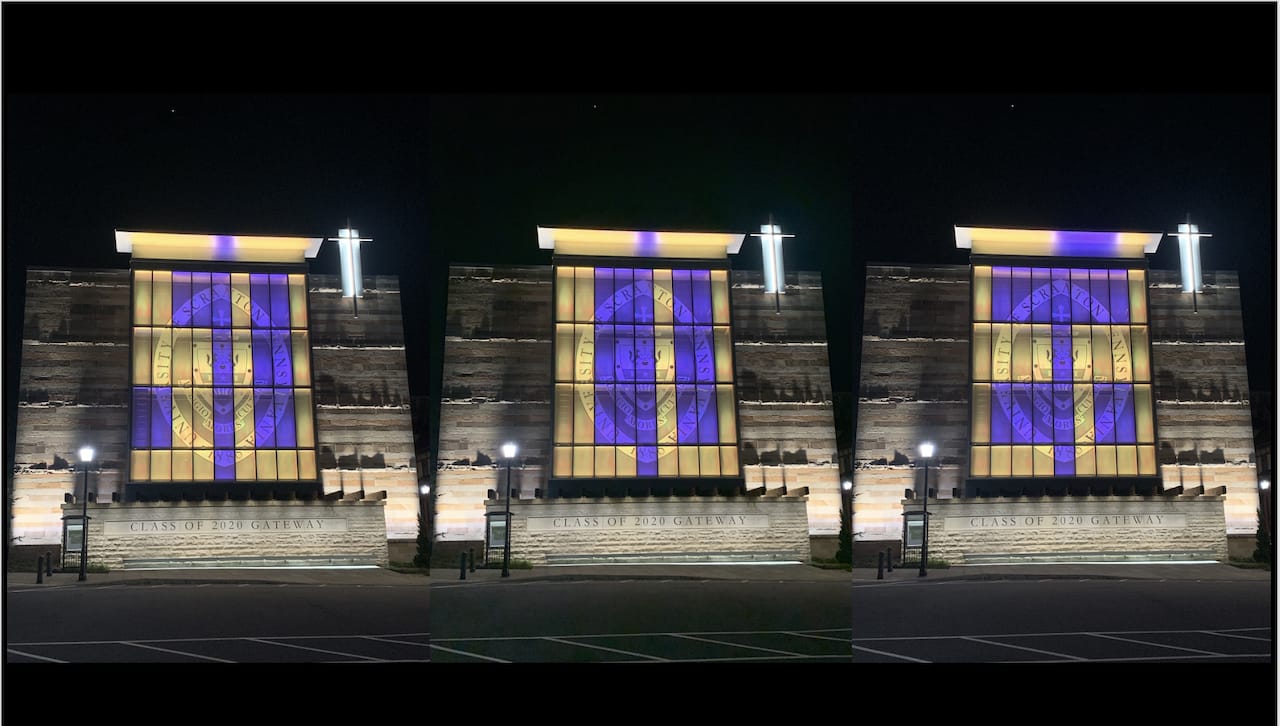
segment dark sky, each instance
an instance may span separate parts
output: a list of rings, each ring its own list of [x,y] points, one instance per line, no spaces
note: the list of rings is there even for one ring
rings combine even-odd
[[[478,21],[489,8],[463,5],[462,22],[434,24],[430,43],[402,43],[395,64],[379,64],[380,36],[369,36],[348,63],[324,43],[265,61],[201,51],[218,30],[232,25],[244,54],[266,39],[293,50],[297,42],[271,33],[280,21],[239,25],[228,5],[198,6],[179,38],[153,46],[109,38],[22,33],[39,25],[10,2],[5,10],[4,178],[5,400],[16,395],[24,271],[27,266],[127,267],[128,257],[114,252],[113,229],[330,236],[348,219],[367,236],[365,271],[400,275],[413,394],[430,395],[438,383],[447,263],[549,263],[536,244],[536,225],[754,232],[771,215],[788,232],[787,267],[823,271],[834,390],[855,391],[863,276],[867,262],[967,262],[954,245],[954,224],[1164,232],[1190,217],[1212,236],[1203,246],[1204,268],[1236,270],[1241,281],[1252,389],[1275,389],[1276,6],[1150,6],[1136,20],[1096,5],[1002,6],[998,19],[1037,30],[1019,35],[997,32],[992,6],[903,4],[828,16],[791,15],[777,6],[733,6],[743,22],[769,20],[779,43],[767,51],[739,41],[718,43],[712,28],[683,21],[654,36],[683,42],[625,43],[664,23],[659,9],[647,26],[631,4],[612,17],[604,6],[582,7],[583,17],[611,17],[609,54],[582,37],[535,38],[479,64]],[[345,6],[308,8],[323,19],[390,34],[383,16],[364,17]],[[564,6],[502,7],[504,13],[554,26]],[[1167,31],[1195,26],[1197,52],[1165,48]],[[45,62],[74,45],[82,61],[70,75]],[[758,270],[760,247],[750,237],[732,265]],[[1166,238],[1150,266],[1177,269],[1176,243]],[[326,244],[312,269],[336,274],[336,252]],[[679,56],[693,38],[705,48],[694,64]],[[149,74],[171,63],[187,74],[176,80]],[[450,28],[468,40],[452,47],[438,35]],[[822,20],[862,21],[846,34]],[[587,75],[602,62],[616,75]],[[932,26],[910,24],[934,15]]]

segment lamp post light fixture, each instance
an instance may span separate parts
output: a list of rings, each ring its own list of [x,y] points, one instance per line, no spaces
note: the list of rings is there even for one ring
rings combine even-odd
[[[89,465],[94,459],[95,451],[93,447],[87,445],[81,447],[78,452],[84,474],[84,482],[81,500],[82,504],[81,533],[81,550],[78,580],[84,582],[87,578],[87,548],[88,526],[87,506],[88,484],[88,473]]]
[[[929,461],[933,456],[935,448],[933,443],[929,442],[919,444],[919,453],[924,462],[923,520],[920,561],[918,576],[927,576],[928,536],[928,512],[927,507],[929,495],[928,481]]]
[[[502,454],[506,461],[507,476],[506,481],[505,513],[504,546],[502,577],[509,577],[510,546],[511,536],[511,510],[510,506],[511,490],[511,463],[517,453],[517,447],[515,443],[508,442],[502,445]]]
[[[843,492],[843,503],[846,509],[846,521],[851,530],[852,525],[851,518],[851,500],[852,480],[844,480],[841,485]]]

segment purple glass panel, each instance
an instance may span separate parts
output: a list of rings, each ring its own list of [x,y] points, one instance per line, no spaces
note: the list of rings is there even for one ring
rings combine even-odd
[[[638,476],[650,477],[657,476],[657,446],[639,446],[637,449],[637,472]]]
[[[255,442],[256,447],[267,449],[276,448],[276,414],[274,406],[274,391],[270,388],[254,388]]]
[[[1064,268],[1053,268],[1051,272],[1051,281],[1052,293],[1050,318],[1053,323],[1069,323],[1071,314],[1070,279],[1069,270]]]
[[[635,386],[631,384],[616,384],[615,389],[615,433],[616,443],[620,445],[627,445],[636,443],[636,427]]]
[[[1091,315],[1089,320],[1094,323],[1105,324],[1110,323],[1110,303],[1108,270],[1090,270]]]
[[[1115,443],[1115,422],[1113,406],[1113,386],[1109,384],[1094,384],[1094,401],[1093,406],[1095,421],[1095,439],[1097,443]]]
[[[150,447],[151,394],[150,389],[145,387],[134,387],[133,392],[133,420],[132,447],[144,449]]]
[[[634,271],[635,309],[635,318],[637,323],[651,323],[655,321],[652,281],[652,271],[647,269],[638,269]]]
[[[1092,316],[1090,308],[1091,304],[1089,271],[1084,269],[1071,269],[1070,274],[1071,283],[1070,294],[1072,303],[1071,308],[1071,322],[1083,324],[1090,322]]]
[[[695,385],[677,385],[677,417],[676,422],[678,432],[677,436],[679,444],[696,444],[698,440],[698,403]]]
[[[271,315],[272,319],[271,324],[272,328],[290,328],[291,322],[289,308],[288,278],[286,274],[270,274]]]
[[[693,300],[690,271],[686,270],[672,270],[672,283],[674,302],[674,319],[676,324],[692,324],[694,320]]]
[[[1055,475],[1062,476],[1073,476],[1075,473],[1075,447],[1070,445],[1054,446]]]
[[[193,315],[191,273],[174,271],[172,275],[172,322],[175,327],[191,327]]]
[[[997,266],[992,268],[992,321],[997,322],[1011,322],[1011,290],[1010,267]]]
[[[1034,384],[1034,442],[1042,444],[1053,443],[1054,439],[1054,397],[1052,385],[1047,384]]]
[[[193,327],[210,327],[212,318],[211,273],[191,273],[191,290],[193,311],[192,322]]]
[[[715,382],[714,344],[712,328],[708,326],[699,326],[694,329],[694,348],[697,382]]]
[[[235,464],[234,451],[223,449],[216,449],[213,451],[215,475],[215,480],[231,480],[235,479]]]
[[[1032,384],[1028,383],[1012,383],[1013,405],[1010,414],[1012,441],[1016,443],[1028,444],[1033,442],[1034,411],[1033,404]]]
[[[1113,401],[1113,405],[1116,422],[1116,444],[1137,443],[1136,431],[1135,414],[1133,404],[1133,384],[1115,384],[1115,391]]]
[[[657,412],[656,387],[652,384],[636,384],[636,400],[637,418],[636,425],[638,442],[644,444],[657,444],[657,425],[656,416]]]
[[[632,285],[632,270],[623,268],[614,270],[615,307],[614,320],[620,323],[635,323],[635,308],[634,299],[635,291]]]
[[[594,281],[594,296],[595,306],[592,312],[593,318],[598,322],[612,322],[614,318],[614,305],[613,268],[595,268]],[[580,312],[577,316],[577,320],[585,320],[585,315]]]
[[[234,367],[232,337],[232,332],[228,329],[213,329],[212,334],[212,362],[213,382],[215,386],[230,386],[233,382]]]
[[[265,274],[254,273],[250,275],[250,290],[252,317],[252,326],[256,328],[264,328],[271,327],[270,306],[270,294],[269,277]]]
[[[711,385],[697,385],[697,404],[699,420],[699,442],[703,444],[713,444],[718,443],[717,407],[715,397],[715,387]]]
[[[1011,269],[1011,307],[1009,316],[1012,320],[1021,322],[1030,321],[1032,304],[1031,295],[1031,269],[1026,267],[1016,267]]]
[[[676,379],[678,383],[691,383],[695,381],[695,350],[693,328],[677,324],[673,329],[675,351]]]
[[[1074,443],[1074,411],[1073,388],[1072,384],[1054,384],[1054,419],[1055,441],[1064,444]]]
[[[1130,317],[1127,274],[1126,270],[1109,270],[1110,299],[1111,305],[1110,311],[1112,323],[1130,323]]]
[[[234,422],[235,414],[233,389],[229,387],[218,387],[213,389],[214,444],[215,448],[230,448],[234,446]]]
[[[636,376],[634,326],[628,325],[615,326],[614,335],[612,339],[614,375],[613,380],[620,382],[635,382]]]
[[[615,372],[619,361],[616,357],[616,343],[613,325],[595,325],[594,353],[594,381],[613,382],[615,378]]]
[[[272,361],[271,331],[258,329],[251,332],[252,357],[252,385],[257,386],[271,386],[274,382],[274,377]]]
[[[158,387],[152,389],[152,401],[150,417],[151,431],[151,448],[168,448],[172,446],[172,411],[171,388],[166,387],[162,388]]]
[[[212,273],[212,303],[213,307],[211,323],[215,327],[229,328],[232,324],[231,309],[230,273]]]
[[[275,389],[275,396],[274,407],[276,422],[276,444],[278,448],[292,448],[297,446],[296,437],[293,392],[287,389]]]
[[[1050,272],[1049,268],[1032,268],[1032,299],[1033,303],[1032,322],[1045,323],[1051,322],[1052,307],[1051,303],[1052,291]]]
[[[691,274],[691,279],[693,298],[694,322],[702,324],[709,324],[713,323],[712,310],[710,278],[709,270],[693,270]]]
[[[654,330],[652,325],[636,325],[635,332],[634,354],[635,358],[635,381],[640,382],[654,382],[656,373]]]
[[[615,444],[616,416],[614,386],[606,384],[597,384],[595,388],[595,396],[594,401],[595,411],[594,415],[595,437],[594,444]]]
[[[991,426],[991,443],[1003,444],[1010,443],[1012,439],[1012,428],[1010,415],[1012,403],[1011,396],[1011,384],[1005,383],[994,383],[992,387]]]
[[[271,350],[273,373],[273,380],[277,386],[287,386],[292,385],[292,353],[289,331],[271,330],[272,346]]]
[[[1069,382],[1073,380],[1073,358],[1071,329],[1070,325],[1052,325],[1053,364],[1053,382],[1058,383]]]

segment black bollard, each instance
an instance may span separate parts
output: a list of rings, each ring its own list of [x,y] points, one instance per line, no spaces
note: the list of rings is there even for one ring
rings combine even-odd
[[[42,584],[44,576],[44,565],[43,556],[38,556],[37,563],[37,577],[36,584]]]
[[[460,553],[460,580],[466,580],[466,562],[467,558],[465,553]]]
[[[878,558],[877,579],[884,579],[884,571],[885,553],[883,552],[878,553]]]
[[[474,550],[469,548],[468,550],[469,570],[474,573],[476,570],[474,559]]]
[[[892,562],[892,552],[891,548],[885,550],[885,556],[888,564],[887,567],[888,572],[892,572],[894,568]]]

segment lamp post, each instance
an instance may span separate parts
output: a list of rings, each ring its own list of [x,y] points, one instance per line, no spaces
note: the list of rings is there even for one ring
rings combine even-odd
[[[431,549],[433,537],[431,525],[429,501],[430,485],[424,481],[419,487],[420,495],[419,505],[420,513],[420,543],[425,546],[425,552],[420,553],[426,558],[425,565],[429,576],[430,570]]]
[[[923,521],[922,543],[918,576],[927,576],[928,534],[928,514],[927,505],[929,496],[928,481],[929,459],[934,455],[934,445],[930,442],[926,442],[919,445],[919,453],[924,461]]]
[[[88,468],[94,457],[95,451],[93,447],[87,445],[80,448],[78,452],[84,474],[84,483],[82,495],[82,517],[81,550],[78,581],[85,581],[87,577],[87,548],[88,528],[87,505],[88,483]]]
[[[1268,499],[1270,484],[1269,479],[1264,478],[1259,481],[1259,507],[1262,513],[1262,522],[1266,539],[1266,544],[1269,551],[1273,547],[1270,518],[1270,508]]]
[[[507,476],[506,481],[504,547],[502,577],[509,577],[510,546],[511,532],[511,511],[510,507],[511,489],[511,463],[517,452],[516,444],[509,442],[502,445],[502,453],[506,461]]]

